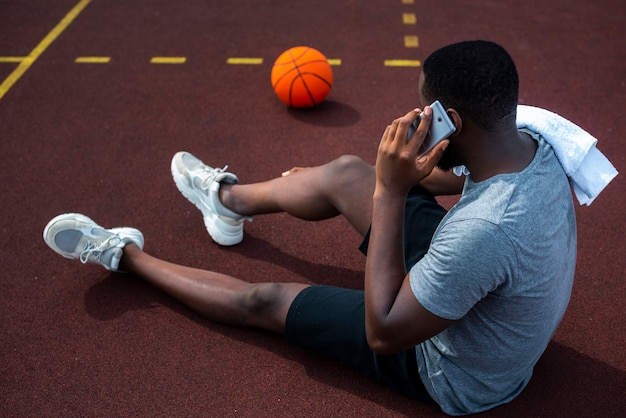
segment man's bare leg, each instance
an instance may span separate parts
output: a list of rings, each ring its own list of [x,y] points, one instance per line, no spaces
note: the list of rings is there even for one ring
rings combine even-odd
[[[309,285],[296,283],[249,283],[224,274],[182,266],[158,259],[142,251],[135,244],[129,244],[124,249],[124,254],[120,263],[120,269],[135,274],[164,291],[200,314],[209,319],[222,324],[253,327],[284,333],[285,320],[290,306],[297,294]]]
[[[268,181],[254,184],[222,184],[220,190],[220,198],[224,206],[237,213],[248,216],[268,213],[285,212],[305,220],[319,220],[326,219],[342,214],[362,236],[366,233],[371,223],[372,199],[375,183],[375,168],[356,156],[343,156],[324,165],[296,170],[291,174]]]
[[[111,270],[120,270],[133,273],[153,284],[209,319],[226,324],[257,327],[283,333],[287,312],[298,293],[308,286],[304,284],[249,283],[224,274],[177,265],[153,257],[142,251],[143,235],[133,228],[104,229],[88,218],[79,214],[65,214],[53,219],[44,230],[44,237],[49,246],[63,256],[100,264]],[[284,211],[302,219],[319,220],[343,214],[361,234],[365,234],[370,225],[375,175],[373,167],[356,157],[347,156],[318,167],[295,170],[292,174],[265,182],[247,185],[222,184],[220,190],[223,204],[232,210],[244,215],[250,215]],[[92,230],[100,231],[97,235]]]
[[[374,168],[358,157],[344,156],[321,166],[292,170],[290,174],[268,181],[252,184],[220,184],[220,199],[225,207],[239,214],[248,216],[268,213],[285,212],[305,220],[321,220],[343,214],[359,233],[364,235],[370,226],[375,175]],[[283,333],[287,314],[293,300],[308,285],[297,283],[249,283],[225,274],[178,265],[155,258],[144,252],[135,245],[131,244],[125,247],[119,269],[135,274],[169,294],[208,319],[224,324],[255,327]]]

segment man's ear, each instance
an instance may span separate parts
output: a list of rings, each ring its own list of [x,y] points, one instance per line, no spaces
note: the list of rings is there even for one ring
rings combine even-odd
[[[460,114],[453,108],[448,108],[447,111],[448,116],[449,116],[453,123],[455,127],[455,132],[450,136],[452,137],[457,136],[462,130],[462,120]]]

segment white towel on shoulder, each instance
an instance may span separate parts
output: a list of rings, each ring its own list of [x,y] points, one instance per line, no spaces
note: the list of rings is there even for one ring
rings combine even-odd
[[[572,181],[575,194],[580,204],[590,205],[605,187],[617,176],[618,172],[608,159],[596,148],[597,139],[583,129],[572,122],[557,114],[541,108],[523,105],[519,105],[517,109],[517,128],[525,128],[542,136],[552,147],[565,172]]]
[[[617,176],[618,172],[610,162],[596,147],[597,139],[572,122],[555,113],[541,108],[524,105],[519,105],[517,109],[517,127],[521,129],[525,128],[542,136],[547,143],[551,145],[566,174],[572,181],[575,194],[580,204],[590,205],[605,187]],[[465,166],[454,167],[455,175],[470,174]]]

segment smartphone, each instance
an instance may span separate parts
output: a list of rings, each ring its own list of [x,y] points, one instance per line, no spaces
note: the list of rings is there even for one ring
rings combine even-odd
[[[444,108],[439,101],[435,101],[430,106],[432,110],[432,118],[430,127],[426,137],[423,142],[418,152],[418,156],[421,156],[431,150],[435,145],[448,137],[456,131],[455,127]],[[409,128],[408,133],[408,139],[410,140],[416,131],[421,119],[421,113],[415,122],[413,122]]]

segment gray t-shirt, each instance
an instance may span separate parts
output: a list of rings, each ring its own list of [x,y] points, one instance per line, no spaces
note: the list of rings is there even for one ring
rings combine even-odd
[[[568,180],[551,147],[539,135],[531,134],[538,142],[538,149],[532,162],[520,173],[498,175],[476,184],[468,175],[461,199],[443,219],[434,235],[428,253],[410,271],[410,283],[415,296],[426,309],[437,316],[458,321],[439,334],[416,347],[420,375],[428,391],[445,413],[456,415],[479,412],[510,401],[519,394],[529,381],[534,366],[552,337],[569,301],[576,263],[576,223],[571,191]]]

